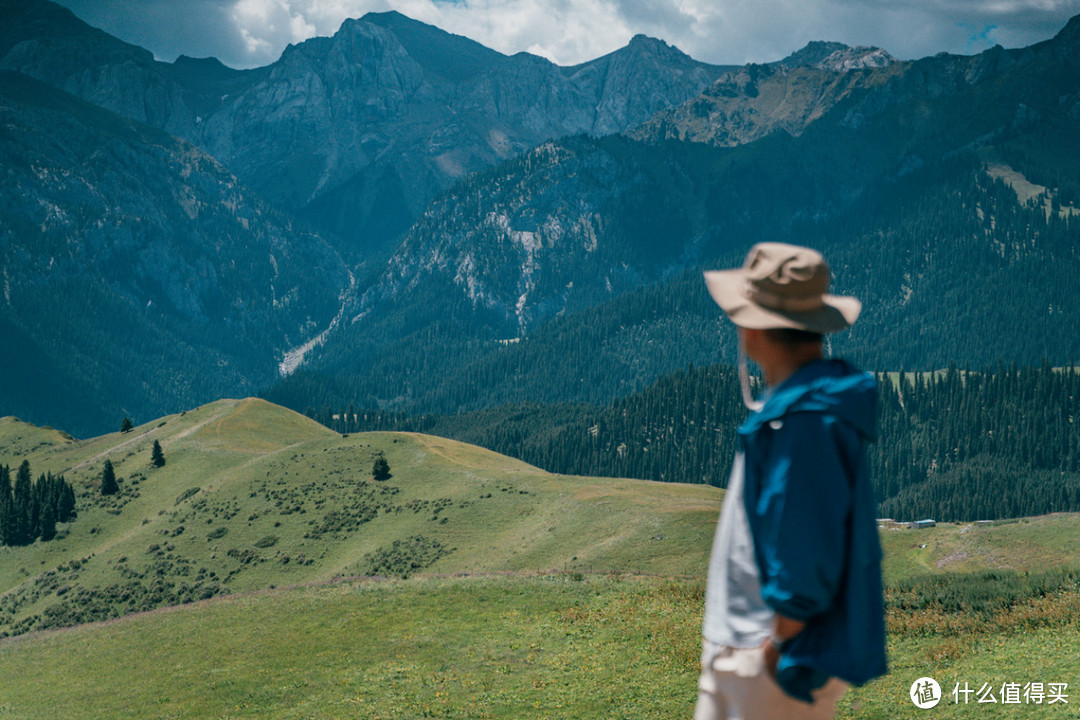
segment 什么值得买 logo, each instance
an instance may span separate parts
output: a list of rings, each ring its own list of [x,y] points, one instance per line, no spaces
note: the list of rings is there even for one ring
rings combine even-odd
[[[933,678],[927,677],[923,677],[916,680],[912,685],[910,689],[910,696],[912,703],[921,709],[927,709],[935,707],[940,701],[942,696],[940,685]]]

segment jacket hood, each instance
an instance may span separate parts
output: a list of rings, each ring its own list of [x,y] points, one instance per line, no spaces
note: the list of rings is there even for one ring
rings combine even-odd
[[[769,393],[761,410],[750,416],[740,428],[740,432],[752,432],[765,423],[776,420],[789,413],[805,411],[830,413],[849,425],[868,441],[876,440],[876,417],[877,395],[876,382],[871,374],[861,371],[843,359],[823,359],[807,364]]]

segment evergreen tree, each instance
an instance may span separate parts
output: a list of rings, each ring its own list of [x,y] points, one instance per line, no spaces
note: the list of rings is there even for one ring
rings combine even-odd
[[[11,545],[24,545],[32,543],[35,536],[35,528],[32,522],[33,502],[33,492],[29,462],[24,460],[17,473],[12,495],[14,516],[14,531]]]
[[[374,479],[379,481],[388,479],[391,475],[389,465],[385,457],[380,453],[374,460],[372,472]]]
[[[74,491],[71,485],[66,482],[62,476],[59,477],[60,490],[57,502],[57,522],[69,522],[76,518],[76,504]]]
[[[60,476],[55,477],[50,473],[41,475],[35,484],[31,482],[30,465],[25,459],[18,470],[14,488],[11,483],[9,467],[0,466],[0,545],[29,545],[39,538],[46,542],[56,536],[56,523],[69,521],[75,518],[75,497],[73,488]]]
[[[0,465],[0,544],[7,545],[14,544],[15,523],[10,470],[7,465]]]
[[[111,495],[116,494],[119,490],[119,486],[117,482],[113,465],[110,460],[106,459],[102,475],[101,490],[101,495]]]
[[[153,444],[151,458],[151,466],[158,468],[163,467],[166,463],[165,457],[159,441],[155,440]]]
[[[39,525],[35,534],[43,541],[48,541],[53,539],[56,535],[56,514],[54,505],[47,503],[41,507],[39,518]],[[39,482],[44,485],[44,477]]]
[[[120,432],[125,433],[130,432],[133,428],[132,422],[129,417],[124,417],[121,423]]]

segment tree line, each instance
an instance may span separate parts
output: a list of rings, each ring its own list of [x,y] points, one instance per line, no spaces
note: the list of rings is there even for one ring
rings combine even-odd
[[[953,367],[934,373],[879,373],[878,439],[869,449],[879,513],[896,519],[979,520],[1080,510],[1080,371],[1055,369],[1044,363],[1039,367],[1000,366],[980,373]],[[351,406],[308,413],[317,420],[342,433],[370,430],[404,430],[437,434],[486,447],[558,473],[725,485],[737,440],[735,430],[748,414],[741,403],[736,370],[724,364],[689,368],[662,378],[644,391],[603,406],[580,403],[514,404],[452,416],[418,416],[382,411],[360,411]]]
[[[13,485],[10,466],[0,465],[0,544],[15,546],[29,545],[37,540],[47,541],[56,537],[56,524],[73,520],[76,514],[74,489],[61,475],[43,474],[33,483],[29,461],[24,460],[16,471]]]

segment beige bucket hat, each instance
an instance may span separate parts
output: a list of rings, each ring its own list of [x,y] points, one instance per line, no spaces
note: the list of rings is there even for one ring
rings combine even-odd
[[[753,329],[790,328],[825,334],[842,330],[851,326],[859,316],[863,304],[854,297],[829,295],[830,270],[823,256],[813,249],[781,243],[758,243],[751,248],[741,269],[704,272],[705,281],[711,296],[737,326]]]

